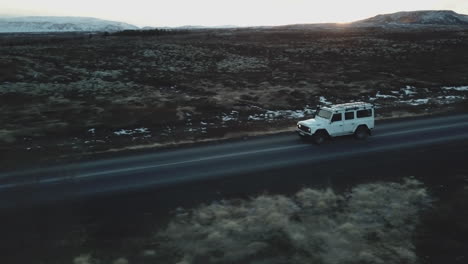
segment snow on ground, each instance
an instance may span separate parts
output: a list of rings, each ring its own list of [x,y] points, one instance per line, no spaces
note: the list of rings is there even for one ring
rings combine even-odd
[[[442,89],[447,90],[465,91],[468,91],[468,86],[461,86],[455,87],[451,86],[453,87],[442,87]]]
[[[186,130],[184,131],[189,132],[200,132],[205,134],[206,132],[207,134],[207,127],[189,127],[184,129]]]
[[[232,111],[230,112],[232,113],[223,113],[221,117],[220,117],[223,123],[226,122],[232,121],[236,121],[238,119],[239,113],[239,112],[234,110]]]
[[[401,92],[405,93],[404,94],[404,95],[409,96],[416,94],[418,93],[415,91],[415,87],[411,86],[406,86],[405,88],[401,88]]]
[[[311,115],[316,111],[308,107],[306,107],[302,110],[279,110],[275,111],[269,110],[264,113],[252,115],[249,115],[248,120],[250,121],[267,120],[288,119],[299,119]]]
[[[376,95],[376,98],[397,98],[397,97],[392,95],[388,95],[380,94],[380,91],[378,91]]]
[[[448,96],[438,96],[437,98],[439,99],[452,100],[465,99],[465,96],[457,96],[452,95]]]
[[[429,101],[429,99],[427,98],[423,99],[414,99],[401,101],[397,101],[400,103],[407,104],[414,106],[423,105],[428,103]]]
[[[149,129],[147,128],[138,128],[134,129],[122,129],[114,132],[112,133],[118,136],[127,135],[144,134],[150,133]]]
[[[455,95],[447,94],[447,92],[452,91],[457,92],[464,91],[468,91],[468,86],[448,87],[448,86],[440,88],[444,91],[442,94],[442,91],[438,92],[433,91],[431,97],[421,98],[417,98],[417,94],[416,87],[407,85],[406,87],[402,88],[398,91],[390,91],[391,95],[381,94],[380,91],[373,97],[368,97],[368,101],[372,102],[376,102],[380,99],[395,99],[399,98],[401,100],[395,100],[395,104],[405,104],[409,105],[414,106],[424,105],[432,102],[440,104],[445,104],[454,103],[466,99],[466,96]],[[426,88],[419,88],[424,90],[426,94],[430,92],[430,90]],[[395,96],[399,94],[399,97]]]
[[[441,104],[448,104],[461,101],[467,98],[464,96],[448,95],[450,96],[439,96],[436,98],[438,103]]]
[[[327,100],[324,96],[320,96],[319,99],[320,103],[328,105],[331,105],[332,103],[328,101]]]

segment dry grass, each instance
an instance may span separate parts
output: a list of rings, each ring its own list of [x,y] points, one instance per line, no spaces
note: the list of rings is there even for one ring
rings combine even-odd
[[[103,263],[98,259],[91,256],[93,255],[89,254],[83,254],[76,257],[73,260],[73,264],[99,264]],[[129,264],[129,261],[125,258],[118,258],[111,262],[111,264]]]
[[[161,245],[159,253],[162,261],[168,263],[308,263],[417,263],[417,258],[412,238],[415,229],[419,222],[419,213],[430,205],[431,201],[424,187],[421,183],[413,179],[407,179],[402,183],[379,183],[358,185],[346,194],[338,194],[331,190],[304,189],[291,198],[281,195],[263,195],[247,200],[233,200],[216,202],[209,205],[203,205],[191,211],[179,210],[166,229],[157,234],[157,239]]]
[[[92,258],[93,257],[89,254],[83,254],[79,256],[74,258],[73,260],[73,264],[96,264],[99,262],[96,259]]]

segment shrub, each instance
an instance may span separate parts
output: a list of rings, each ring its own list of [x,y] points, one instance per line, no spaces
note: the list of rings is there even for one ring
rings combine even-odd
[[[420,211],[430,206],[431,201],[424,187],[418,180],[408,179],[401,183],[380,183],[364,184],[357,186],[347,193],[339,194],[330,189],[322,190],[304,189],[291,197],[280,195],[263,195],[247,200],[223,200],[188,211],[179,209],[165,230],[158,233],[156,237],[160,244],[159,255],[170,263],[335,263],[413,263],[417,261],[411,237],[419,220]]]
[[[74,258],[73,263],[74,264],[96,264],[99,262],[96,259],[92,258],[93,257],[89,254],[83,254],[79,256]]]

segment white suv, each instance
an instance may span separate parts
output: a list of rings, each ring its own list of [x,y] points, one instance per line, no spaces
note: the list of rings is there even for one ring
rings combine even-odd
[[[354,134],[357,139],[364,139],[371,134],[371,131],[374,127],[374,107],[371,103],[356,102],[352,103],[341,104],[324,107],[318,107],[314,118],[298,122],[297,125],[297,133],[303,138],[312,138],[316,144],[321,144],[329,137],[334,137]]]

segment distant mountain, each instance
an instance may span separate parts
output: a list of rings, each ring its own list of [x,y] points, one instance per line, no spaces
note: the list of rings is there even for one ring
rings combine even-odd
[[[98,31],[102,32],[107,31],[111,32],[132,29],[139,29],[136,26],[122,22],[110,21],[95,18],[85,17],[60,17],[30,16],[28,17],[0,17],[0,33],[15,32],[77,32],[81,31],[92,32]]]
[[[352,23],[353,25],[364,26],[400,26],[423,25],[457,26],[463,26],[468,25],[468,15],[459,14],[453,11],[445,10],[430,10],[426,11],[422,11],[400,12],[389,14],[378,15],[374,17]]]
[[[160,27],[146,26],[141,28],[141,30],[153,30],[158,29],[177,30],[189,30],[208,29],[229,29],[242,28],[241,26],[231,25],[208,26],[194,25],[183,25],[185,26],[181,26],[169,27],[170,26]]]
[[[237,28],[240,26],[232,25],[226,25],[210,26],[192,25],[185,25],[183,26],[176,27],[174,28],[181,29],[226,29]]]

